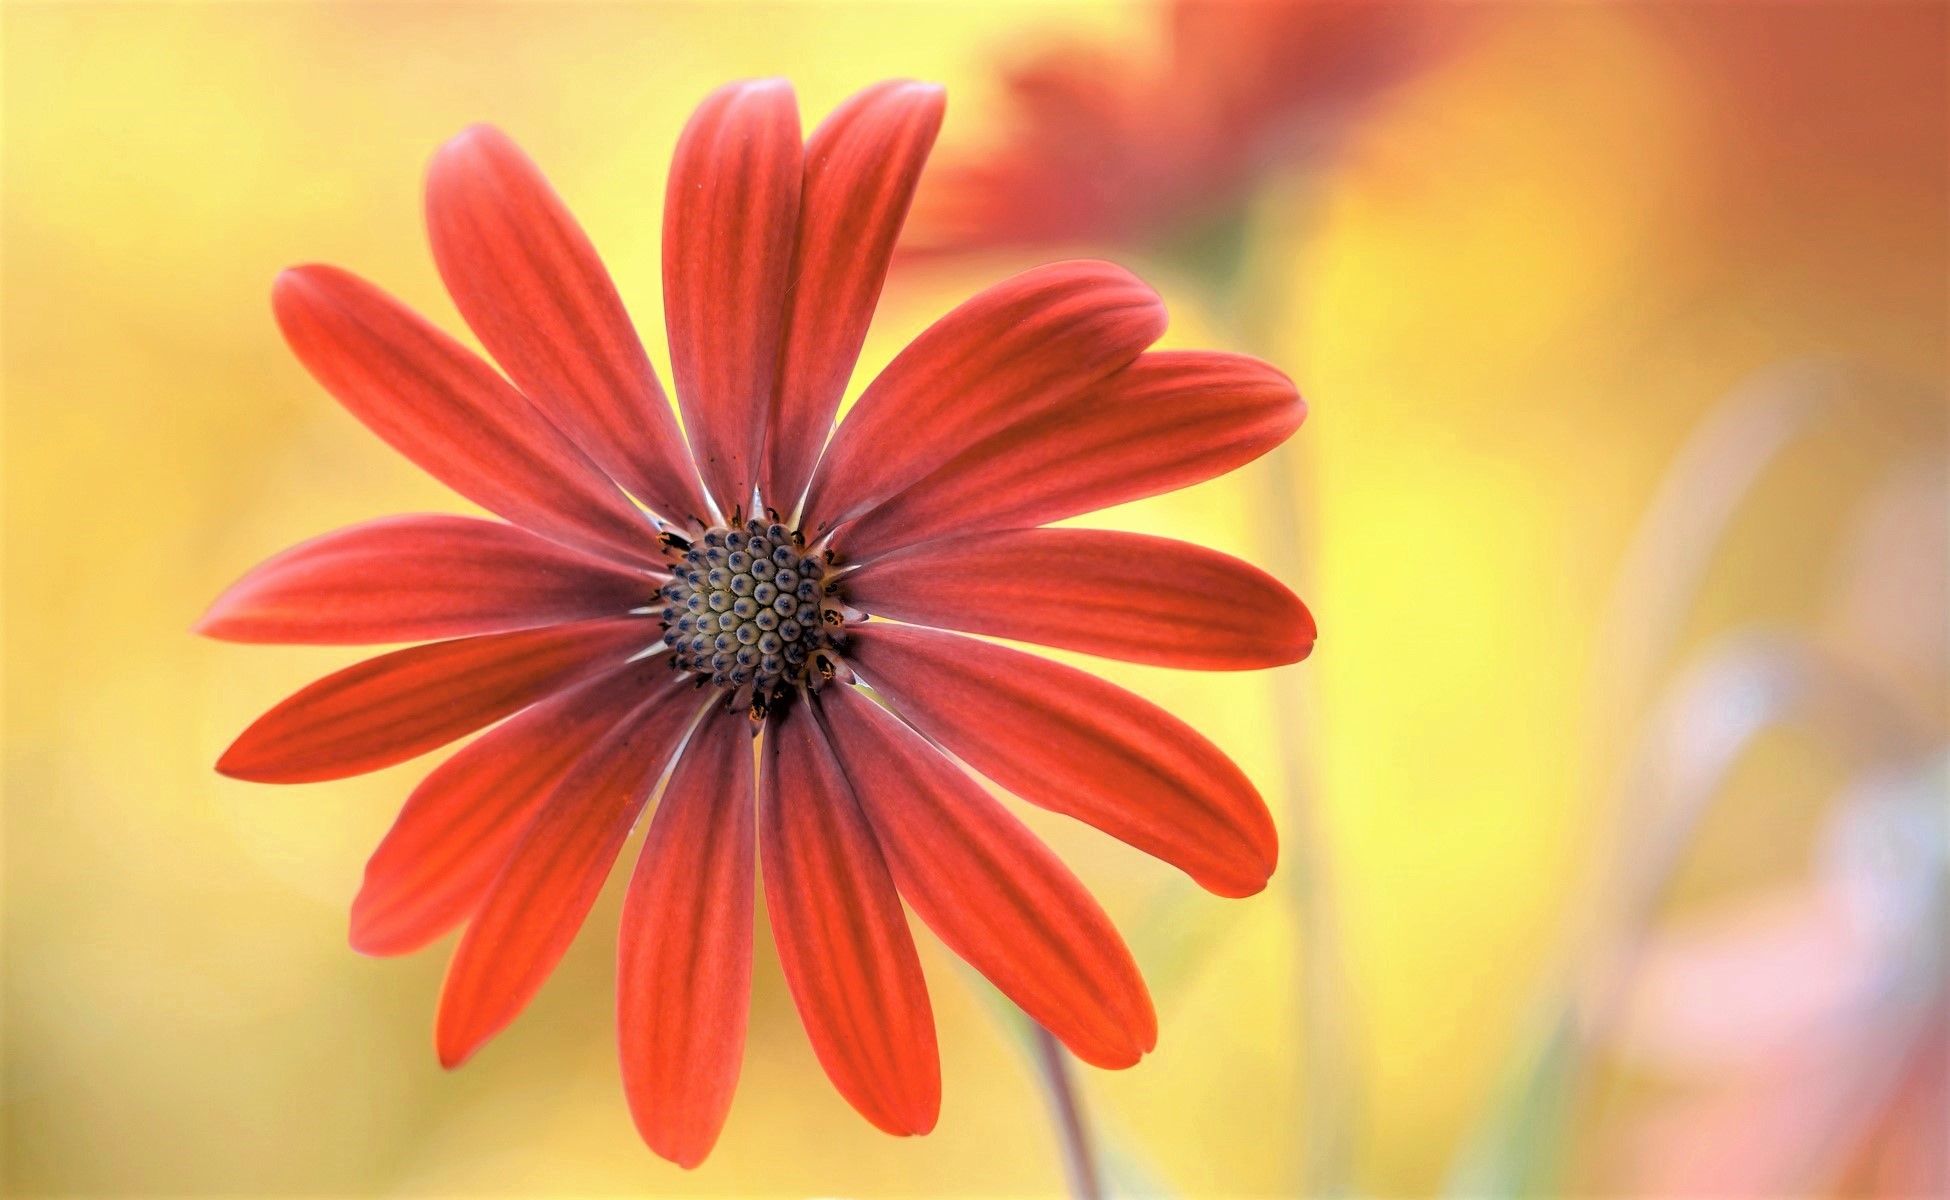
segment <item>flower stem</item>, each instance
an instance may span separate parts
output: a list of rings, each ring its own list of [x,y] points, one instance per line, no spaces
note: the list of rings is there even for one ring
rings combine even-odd
[[[1303,737],[1278,736],[1278,759],[1285,818],[1283,895],[1295,911],[1300,934],[1300,1093],[1305,1112],[1296,1189],[1310,1198],[1349,1195],[1357,1143],[1361,1082],[1355,1070],[1355,1015],[1349,1002],[1325,819],[1313,795],[1318,768]],[[1213,307],[1243,345],[1277,363],[1292,361],[1296,348],[1285,344],[1282,319],[1295,315],[1280,302],[1282,280],[1266,275],[1268,262],[1293,263],[1301,255],[1308,224],[1303,218],[1293,231],[1271,236],[1288,244],[1287,253],[1244,254],[1226,264],[1210,282]],[[1304,479],[1298,445],[1288,442],[1248,469],[1260,516],[1264,565],[1278,578],[1298,586],[1309,572],[1303,547],[1313,542],[1297,481]],[[1272,674],[1276,707],[1292,729],[1303,728],[1310,695],[1299,670],[1291,665]],[[1270,206],[1289,215],[1307,209],[1309,198],[1302,196]],[[1242,236],[1249,246],[1269,235],[1249,227]],[[1257,213],[1242,213],[1238,219],[1250,226],[1264,219]]]
[[[1032,1020],[1031,1024],[1039,1066],[1045,1078],[1050,1106],[1062,1145],[1071,1194],[1077,1200],[1103,1200],[1104,1195],[1088,1130],[1071,1076],[1068,1053],[1047,1029]]]

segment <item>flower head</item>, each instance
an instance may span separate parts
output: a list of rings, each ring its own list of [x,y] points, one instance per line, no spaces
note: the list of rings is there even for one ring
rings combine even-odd
[[[1266,807],[1241,771],[1183,721],[1086,673],[966,633],[1196,669],[1237,670],[1300,660],[1315,636],[1305,607],[1271,577],[1212,550],[1161,538],[1039,525],[1212,477],[1263,454],[1295,431],[1305,410],[1288,379],[1259,361],[1221,353],[1146,351],[1165,325],[1158,297],[1106,262],[1060,262],[1005,280],[940,319],[891,363],[831,430],[944,102],[934,86],[887,82],[848,99],[802,146],[793,91],[777,81],[728,85],[704,101],[679,142],[665,205],[663,282],[681,428],[592,244],[529,160],[499,131],[476,126],[440,149],[428,174],[427,219],[442,279],[503,375],[372,285],[328,266],[285,271],[273,299],[287,342],[318,381],[385,441],[505,522],[451,515],[391,517],[325,535],[268,561],[224,593],[198,628],[236,642],[426,643],[361,662],[302,689],[246,729],[217,765],[232,777],[282,783],[342,778],[404,761],[492,725],[420,783],[370,862],[352,913],[352,944],[370,954],[408,953],[465,924],[441,997],[436,1048],[455,1066],[515,1018],[565,952],[652,793],[660,795],[625,901],[617,986],[620,1047],[629,1107],[652,1149],[687,1167],[704,1159],[725,1121],[744,1046],[758,855],[783,970],[819,1060],[846,1100],[884,1131],[923,1134],[935,1124],[940,1090],[934,1028],[902,898],[943,941],[1088,1063],[1127,1067],[1154,1046],[1157,1020],[1131,954],[1084,887],[949,754],[1026,801],[1080,818],[1234,897],[1258,892],[1275,866],[1276,836]]]
[[[1166,8],[1163,55],[1155,62],[1069,45],[1021,63],[1006,74],[1009,133],[992,153],[952,164],[921,192],[918,250],[1093,244],[1146,245],[1198,238],[1233,213],[1252,184],[1278,164],[1319,161],[1335,152],[1355,120],[1393,87],[1422,67],[1453,35],[1467,6],[1448,0],[1385,3],[1308,0],[1175,0]]]

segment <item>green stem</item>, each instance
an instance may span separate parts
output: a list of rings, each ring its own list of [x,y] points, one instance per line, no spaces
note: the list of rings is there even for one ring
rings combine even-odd
[[[1282,727],[1277,740],[1284,811],[1285,897],[1296,913],[1300,937],[1301,1098],[1306,1110],[1299,1190],[1310,1198],[1347,1195],[1352,1175],[1359,1079],[1352,1060],[1353,1032],[1334,906],[1326,834],[1318,810],[1307,801],[1315,775],[1302,738],[1286,734],[1309,705],[1302,669],[1289,666],[1274,672],[1274,708]],[[1290,441],[1248,469],[1265,542],[1262,561],[1275,576],[1297,586],[1307,571],[1304,547],[1308,534],[1293,483],[1301,477],[1298,447]],[[1274,329],[1283,307],[1271,299],[1278,292],[1255,274],[1266,269],[1255,255],[1242,253],[1220,261],[1209,281],[1214,311],[1237,333],[1240,346],[1280,366],[1291,357],[1275,344]],[[1243,246],[1255,242],[1251,215],[1241,213],[1237,236]]]
[[[1031,1021],[1038,1063],[1047,1087],[1049,1105],[1056,1122],[1072,1196],[1077,1200],[1104,1200],[1091,1140],[1071,1074],[1068,1053],[1048,1030]]]
[[[1308,800],[1312,773],[1298,739],[1282,731],[1277,740],[1287,830],[1285,895],[1296,911],[1300,931],[1302,1098],[1306,1113],[1302,1188],[1308,1197],[1345,1195],[1351,1169],[1356,1078],[1351,1061],[1350,1015],[1346,1007],[1325,835],[1317,809]],[[1302,566],[1300,517],[1290,487],[1298,454],[1290,444],[1275,451],[1258,467],[1257,486],[1271,536],[1265,560],[1277,578],[1298,580]],[[1286,667],[1275,673],[1275,710],[1283,722],[1295,722],[1306,706],[1305,686],[1298,668]]]

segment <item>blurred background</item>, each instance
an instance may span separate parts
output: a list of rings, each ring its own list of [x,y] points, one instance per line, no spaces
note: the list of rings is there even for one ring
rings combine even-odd
[[[462,507],[341,412],[285,352],[266,303],[279,267],[319,259],[364,273],[465,337],[423,245],[418,190],[427,155],[466,122],[497,122],[534,154],[602,249],[662,371],[659,216],[668,153],[694,102],[727,78],[789,75],[808,127],[851,90],[890,75],[945,82],[950,115],[854,386],[966,293],[1029,264],[1086,253],[1121,260],[1159,288],[1174,314],[1166,344],[1254,352],[1295,377],[1312,414],[1288,448],[1228,479],[1084,520],[1203,541],[1266,564],[1309,600],[1323,635],[1309,662],[1262,676],[1200,676],[1090,663],[1205,730],[1258,780],[1283,828],[1283,869],[1263,896],[1223,902],[1107,837],[1031,815],[1126,930],[1161,1010],[1160,1049],[1132,1072],[1076,1072],[1098,1189],[1117,1196],[1944,1195],[1950,1021],[1946,995],[1946,339],[1946,6],[1934,3],[1036,3],[614,4],[7,3],[0,11],[0,311],[5,423],[4,1187],[12,1195],[586,1194],[1059,1196],[1074,1188],[1034,1060],[992,993],[923,934],[947,1088],[938,1132],[895,1141],[859,1121],[820,1076],[761,930],[750,1043],[737,1104],[714,1157],[690,1174],[650,1156],[630,1128],[613,1061],[611,896],[523,1021],[459,1074],[437,1068],[429,1034],[445,953],[369,961],[345,947],[345,911],[367,855],[425,762],[357,780],[277,791],[218,778],[209,764],[252,716],[349,654],[201,643],[186,629],[216,592],[260,559],[307,536],[382,513]]]

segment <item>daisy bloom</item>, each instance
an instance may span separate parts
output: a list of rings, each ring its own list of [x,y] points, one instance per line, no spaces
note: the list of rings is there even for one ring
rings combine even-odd
[[[962,764],[1027,802],[1080,818],[1232,897],[1259,892],[1276,864],[1276,831],[1254,786],[1211,742],[1164,710],[1080,671],[969,633],[1142,662],[1221,671],[1293,663],[1312,648],[1313,621],[1292,593],[1255,568],[1195,544],[1043,524],[1208,479],[1265,453],[1297,429],[1305,409],[1289,380],[1264,363],[1225,353],[1146,351],[1166,325],[1158,296],[1106,262],[1057,262],[1001,282],[939,319],[872,381],[836,432],[832,426],[945,101],[937,86],[889,81],[852,96],[802,143],[794,92],[782,81],[724,86],[701,104],[679,141],[665,194],[663,276],[677,414],[590,242],[530,160],[500,131],[474,126],[439,149],[427,175],[426,217],[436,264],[462,315],[505,375],[372,285],[331,266],[299,266],[278,277],[273,308],[290,347],[320,384],[389,444],[502,521],[450,515],[395,516],[327,534],[267,561],[222,595],[198,629],[234,642],[416,643],[327,676],[274,707],[223,753],[221,773],[280,784],[342,778],[402,762],[493,725],[421,782],[371,860],[352,910],[351,943],[366,954],[405,954],[464,924],[439,1003],[437,1055],[455,1067],[515,1018],[566,950],[653,793],[659,797],[625,899],[618,963],[619,1053],[630,1112],[652,1150],[686,1167],[704,1160],[727,1117],[747,1028],[758,856],[780,961],[812,1045],[836,1088],[871,1123],[893,1134],[925,1134],[936,1122],[941,1088],[932,1014],[902,900],[952,949],[1087,1063],[1126,1068],[1155,1045],[1157,1019],[1131,953],[1079,881]]]
[[[1162,53],[1153,61],[1072,44],[1022,62],[1004,74],[1007,136],[990,153],[951,164],[924,188],[918,206],[918,252],[940,252],[1109,242],[1137,246],[1191,236],[1234,215],[1257,180],[1284,163],[1316,164],[1336,154],[1355,123],[1391,90],[1439,56],[1468,14],[1453,0],[1175,0],[1165,8]]]

